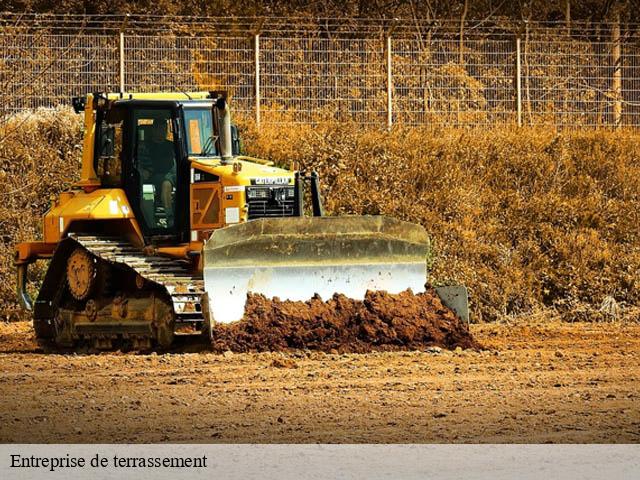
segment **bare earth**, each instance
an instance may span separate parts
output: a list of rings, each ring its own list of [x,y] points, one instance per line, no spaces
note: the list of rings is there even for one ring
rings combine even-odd
[[[472,325],[472,333],[489,350],[480,352],[333,354],[297,352],[290,354],[214,354],[209,352],[158,354],[113,353],[107,354],[42,354],[35,345],[28,322],[0,324],[0,442],[241,442],[264,443],[330,442],[335,443],[382,442],[640,442],[640,324],[534,323],[511,325]]]

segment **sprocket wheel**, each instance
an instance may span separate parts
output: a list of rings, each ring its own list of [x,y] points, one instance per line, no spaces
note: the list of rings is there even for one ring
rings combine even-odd
[[[89,297],[96,284],[97,270],[96,259],[88,252],[84,249],[79,247],[72,252],[67,261],[66,275],[68,287],[71,294],[75,299],[80,301],[85,300]]]

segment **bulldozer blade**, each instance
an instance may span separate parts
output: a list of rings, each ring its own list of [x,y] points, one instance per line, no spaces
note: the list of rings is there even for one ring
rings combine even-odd
[[[355,299],[363,299],[367,290],[384,290],[390,293],[398,293],[410,288],[416,293],[424,291],[427,278],[426,261],[430,251],[428,234],[421,226],[382,216],[344,216],[340,217],[296,217],[254,220],[214,231],[204,248],[204,272],[205,288],[209,301],[209,318],[210,322],[229,323],[243,318],[247,293],[261,294],[268,298],[277,297],[282,300],[306,301],[316,294],[327,300],[336,292]]]
[[[469,305],[469,296],[467,287],[463,285],[456,285],[452,286],[445,286],[435,287],[436,294],[438,295],[444,305],[451,310],[464,322],[468,324],[470,322]]]

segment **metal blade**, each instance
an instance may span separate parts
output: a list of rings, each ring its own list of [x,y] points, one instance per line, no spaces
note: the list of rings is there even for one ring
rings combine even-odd
[[[301,217],[254,220],[215,231],[204,247],[204,269],[205,289],[209,297],[210,318],[216,322],[227,323],[240,320],[244,313],[247,293],[263,294],[268,298],[278,297],[283,300],[307,300],[317,293],[325,300],[337,292],[355,299],[363,299],[367,290],[385,290],[391,293],[398,293],[409,288],[416,292],[422,292],[427,278],[426,261],[429,250],[429,237],[421,226],[381,216],[345,216],[341,217]]]

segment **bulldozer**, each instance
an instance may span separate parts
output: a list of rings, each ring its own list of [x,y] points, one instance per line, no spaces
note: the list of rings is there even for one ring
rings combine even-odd
[[[318,174],[299,170],[293,162],[289,169],[276,167],[272,162],[243,155],[238,128],[232,123],[228,95],[225,91],[158,93],[93,93],[71,100],[76,113],[84,115],[84,132],[80,181],[53,199],[43,219],[43,239],[16,245],[17,297],[24,308],[32,312],[36,338],[67,348],[86,341],[100,349],[112,349],[114,342],[129,342],[134,348],[169,347],[178,334],[212,335],[212,325],[241,320],[248,293],[293,300],[305,300],[317,294],[326,298],[338,292],[359,300],[370,290],[424,292],[430,246],[428,234],[421,226],[382,216],[324,216]],[[466,289],[451,287],[437,290],[444,303],[468,320]],[[48,268],[34,302],[27,289],[29,265],[40,259],[48,260]]]

